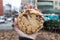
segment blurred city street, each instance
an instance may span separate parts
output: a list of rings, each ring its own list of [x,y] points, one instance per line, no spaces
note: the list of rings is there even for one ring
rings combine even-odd
[[[9,30],[3,30],[5,31],[0,30],[0,40],[19,40],[19,37],[17,33],[15,32],[17,31]],[[36,40],[60,40],[60,34],[48,32],[46,31],[40,31],[39,36],[38,34]]]
[[[24,10],[23,12],[22,10],[27,8],[28,9],[32,9],[30,8],[35,9],[41,12],[44,20],[44,25],[43,23],[44,28],[43,26],[42,30],[40,30],[39,34],[37,36],[36,40],[60,40],[60,0],[0,0],[0,40],[19,40],[19,36],[15,30],[13,28],[13,24],[14,18],[18,16],[20,14],[21,10],[23,14]],[[37,17],[36,18],[37,20]],[[36,27],[37,27],[37,26],[36,25]]]

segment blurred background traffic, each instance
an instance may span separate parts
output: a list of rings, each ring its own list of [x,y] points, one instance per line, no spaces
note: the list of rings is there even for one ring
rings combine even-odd
[[[0,3],[2,7],[0,8],[2,10],[3,9],[3,11],[1,11],[2,13],[0,13],[0,14],[4,14],[2,16],[0,16],[0,29],[13,29],[13,20],[14,20],[14,17],[18,16],[19,12],[23,9],[24,5],[29,5],[30,3],[32,3],[33,7],[37,7],[41,11],[42,15],[44,17],[44,21],[47,22],[47,21],[51,21],[51,22],[53,21],[53,22],[56,21],[57,23],[60,22],[60,0],[3,0],[1,1],[2,3]],[[44,23],[44,28],[48,24]],[[51,25],[50,23],[47,23]],[[54,25],[55,25],[55,22]],[[60,25],[59,25],[60,28]],[[53,20],[51,21],[51,20]],[[60,23],[59,24],[60,24]],[[46,24],[46,25],[45,24]],[[52,25],[53,26],[53,25]]]

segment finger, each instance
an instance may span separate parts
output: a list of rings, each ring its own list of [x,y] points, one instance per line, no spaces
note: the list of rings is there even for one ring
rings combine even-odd
[[[17,24],[17,18],[15,18],[14,21],[14,25],[16,28]]]
[[[17,24],[17,18],[15,18],[14,21],[15,24]]]
[[[18,28],[19,30],[17,19],[16,17],[14,20],[14,28]]]

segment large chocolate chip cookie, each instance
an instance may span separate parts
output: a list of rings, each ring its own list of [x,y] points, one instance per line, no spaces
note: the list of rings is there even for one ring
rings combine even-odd
[[[26,10],[23,10],[23,11],[19,13],[19,15],[17,19],[18,19],[18,25],[20,30],[27,34],[32,34],[37,32],[41,29],[43,28],[43,24],[44,22],[43,17],[42,17],[40,12],[34,9],[30,9]]]

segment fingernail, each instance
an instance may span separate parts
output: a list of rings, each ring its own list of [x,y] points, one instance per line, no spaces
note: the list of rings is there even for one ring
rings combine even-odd
[[[13,19],[16,21],[17,19],[18,18]]]

